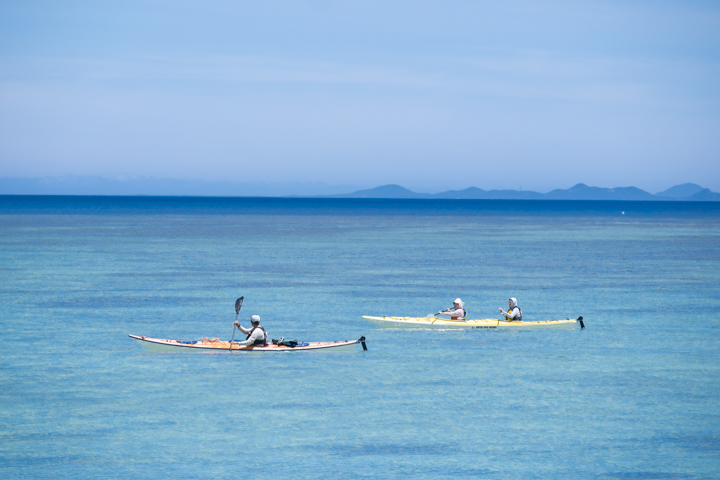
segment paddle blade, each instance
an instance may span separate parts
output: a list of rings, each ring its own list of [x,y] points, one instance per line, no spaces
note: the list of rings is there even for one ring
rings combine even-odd
[[[235,303],[235,307],[236,315],[238,314],[241,308],[244,298],[245,297],[241,297],[237,299]]]

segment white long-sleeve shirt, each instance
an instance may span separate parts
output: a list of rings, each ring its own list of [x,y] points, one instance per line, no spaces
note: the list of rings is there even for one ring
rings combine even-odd
[[[464,318],[465,312],[462,308],[458,308],[458,309],[450,311],[439,312],[439,314],[453,318],[460,319]]]
[[[253,345],[257,340],[262,340],[264,344],[267,344],[267,339],[266,332],[260,327],[253,327],[256,329],[246,329],[240,325],[238,325],[239,330],[243,333],[248,334],[252,331],[252,335],[248,339],[243,341],[237,342],[240,346]]]
[[[501,312],[503,316],[504,315],[506,319],[511,321],[519,318],[520,312],[519,308],[517,306],[513,308],[508,312],[503,311],[501,308]]]

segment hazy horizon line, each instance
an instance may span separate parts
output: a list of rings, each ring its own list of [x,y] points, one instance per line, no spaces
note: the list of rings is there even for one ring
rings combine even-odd
[[[128,185],[133,182],[155,182],[159,184],[164,183],[166,187],[170,187],[172,183],[209,187],[214,185],[227,187],[238,186],[266,187],[272,189],[294,187],[309,188],[316,187],[320,190],[332,190],[337,192],[329,194],[348,194],[360,191],[389,186],[398,186],[410,190],[414,193],[430,195],[450,191],[459,191],[471,188],[476,188],[486,191],[503,191],[512,190],[545,194],[549,193],[555,190],[566,190],[582,184],[590,187],[611,189],[622,188],[638,188],[654,195],[661,193],[675,186],[687,184],[701,184],[689,181],[677,183],[655,192],[634,185],[610,186],[594,185],[586,181],[579,181],[565,187],[547,187],[538,189],[517,187],[511,188],[486,187],[468,184],[460,187],[454,185],[440,186],[433,188],[421,185],[406,185],[395,182],[371,184],[332,183],[319,180],[270,181],[266,180],[250,180],[246,181],[230,180],[217,180],[163,177],[158,177],[150,175],[136,176],[130,176],[122,174],[112,175],[87,175],[66,174],[47,176],[0,176],[0,195],[6,195],[3,191],[7,185],[3,185],[4,182],[25,181],[32,181],[36,182],[69,180],[82,181],[96,180]],[[136,195],[143,196],[151,196],[159,194],[144,193]],[[306,193],[308,195],[324,195],[329,193],[319,192],[315,194]],[[297,194],[286,194],[278,196],[297,196]],[[225,195],[198,195],[202,196],[227,196]],[[63,184],[59,183],[54,186],[59,187]],[[54,185],[47,184],[48,189]],[[194,196],[191,194],[183,195],[182,196]],[[144,187],[152,187],[151,184]]]

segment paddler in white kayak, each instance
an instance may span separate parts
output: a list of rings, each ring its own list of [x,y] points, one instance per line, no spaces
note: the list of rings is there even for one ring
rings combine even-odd
[[[241,332],[248,335],[245,341],[234,342],[241,346],[246,346],[250,345],[257,346],[264,346],[268,345],[268,336],[265,330],[260,324],[260,315],[252,315],[251,318],[252,329],[246,329],[241,326],[237,320],[233,323]]]
[[[453,303],[453,308],[438,312],[439,315],[447,316],[454,320],[465,320],[467,316],[467,312],[463,309],[463,303],[461,299],[457,298]]]
[[[499,312],[503,314],[507,321],[522,321],[522,310],[518,307],[516,298],[513,297],[509,299],[508,311],[506,312],[501,308],[498,309]]]

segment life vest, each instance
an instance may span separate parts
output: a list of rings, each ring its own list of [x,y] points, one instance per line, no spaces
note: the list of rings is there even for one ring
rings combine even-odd
[[[510,317],[512,318],[508,320],[511,321],[522,321],[522,311],[519,306],[515,306],[515,307],[511,309],[508,313],[509,314],[516,308],[518,309],[518,313],[516,317]]]
[[[262,330],[264,334],[263,338],[261,341],[260,339],[256,340],[253,344],[255,346],[263,346],[267,345],[267,340],[268,336],[266,331],[265,330],[262,326],[258,326],[252,328],[246,338],[246,340],[250,339],[254,331],[258,328]]]

